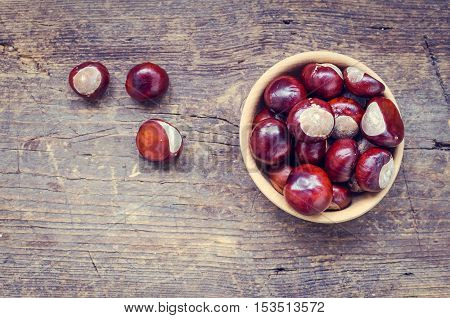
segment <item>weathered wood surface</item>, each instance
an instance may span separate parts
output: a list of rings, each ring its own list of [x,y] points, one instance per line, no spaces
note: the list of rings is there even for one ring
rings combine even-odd
[[[298,1],[211,2],[189,1],[58,1],[1,1],[0,6],[0,296],[425,296],[429,297],[450,296],[449,207],[449,14],[447,1],[412,1],[382,4],[371,1],[302,2]],[[347,54],[366,62],[389,84],[401,107],[406,124],[406,149],[402,168],[390,193],[375,209],[355,221],[333,226],[311,224],[291,217],[276,208],[259,192],[247,174],[240,156],[238,129],[240,108],[254,81],[271,65],[289,55],[314,49],[328,49]],[[138,158],[134,143],[135,134],[141,121],[155,116],[175,123],[187,140],[182,158],[176,165],[162,171]],[[168,69],[171,81],[170,92],[156,105],[140,105],[130,100],[124,89],[124,77],[131,66],[149,59]],[[113,77],[106,98],[96,105],[88,105],[70,91],[65,79],[72,66],[89,59],[104,61]]]

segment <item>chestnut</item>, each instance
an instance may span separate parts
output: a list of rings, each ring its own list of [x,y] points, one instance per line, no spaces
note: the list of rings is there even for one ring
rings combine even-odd
[[[367,150],[374,147],[377,147],[366,139],[367,138],[362,137],[358,139],[357,142],[359,153],[362,154],[367,151]]]
[[[183,145],[183,139],[178,129],[164,120],[158,119],[149,119],[141,125],[136,137],[136,145],[141,156],[150,161],[160,162],[175,158],[181,153]]]
[[[364,113],[364,109],[360,106],[358,102],[350,98],[342,97],[338,97],[328,101],[331,107],[335,118],[335,125],[332,133],[332,137],[336,139],[347,138],[352,138],[357,135],[359,131],[359,127],[362,117]]]
[[[276,114],[282,113],[287,114],[295,104],[296,104],[307,97],[307,93],[302,83],[292,76],[280,76],[271,81],[264,91],[264,99],[267,106]]]
[[[70,73],[68,78],[70,87],[79,95],[88,100],[93,101],[99,98],[104,94],[106,90],[110,80],[110,76],[108,71],[106,67],[99,62],[88,61],[80,64],[72,69]]]
[[[404,137],[404,126],[403,121],[397,108],[392,101],[385,97],[374,97],[369,101],[368,106],[361,120],[361,129],[362,133],[367,140],[378,146],[390,147],[394,147],[401,143]]]
[[[391,153],[387,150],[375,147],[368,150],[363,154],[362,154],[357,163],[355,173],[357,183],[364,191],[373,192],[378,192],[387,187],[394,173],[394,161]]]
[[[322,162],[326,152],[327,144],[327,140],[323,140],[313,143],[297,142],[295,150],[300,163],[308,163],[316,165],[320,165]]]
[[[359,153],[357,145],[355,141],[351,139],[337,139],[331,146],[327,152],[325,156],[325,170],[328,174],[329,178],[334,182],[347,182],[351,177],[358,159]]]
[[[293,169],[284,188],[284,196],[289,205],[298,212],[305,215],[310,215],[317,214],[326,210],[332,201],[332,184],[325,171],[319,167],[309,164],[303,164]]]
[[[272,185],[279,193],[283,193],[283,190],[286,184],[288,178],[293,168],[289,165],[283,165],[283,166],[277,169],[268,169],[267,174]]]
[[[130,70],[127,76],[125,85],[127,93],[134,99],[140,102],[144,102],[154,98],[159,98],[167,91],[169,84],[169,78],[167,73],[164,69],[157,65],[149,62],[147,62],[135,66]]]
[[[344,209],[350,205],[352,201],[352,195],[350,191],[346,186],[338,184],[333,184],[332,186],[332,190],[333,196],[332,201],[329,207],[328,206],[328,210],[340,210]]]
[[[328,63],[321,64],[317,63],[309,63],[302,69],[301,74],[301,79],[305,86],[308,92],[313,94],[321,98],[326,99],[330,99],[338,96],[342,92],[344,84],[343,75],[340,69],[336,65]]]
[[[250,139],[250,147],[254,158],[261,163],[269,165],[275,165],[288,159],[291,145],[289,135],[285,124],[277,119],[269,118],[257,123],[253,129]]]
[[[253,121],[253,126],[262,121],[266,119],[273,118],[278,119],[276,120],[284,121],[283,116],[282,116],[279,114],[275,114],[270,111],[267,107],[264,107],[255,117]]]
[[[297,141],[310,142],[315,142],[328,139],[334,127],[334,118],[331,107],[327,102],[316,98],[308,98],[296,104],[290,111],[286,121],[290,133],[294,136]]]
[[[350,92],[358,96],[371,97],[379,95],[383,92],[385,88],[384,84],[369,75],[358,68],[353,66],[349,66],[344,70],[343,74],[346,87]]]

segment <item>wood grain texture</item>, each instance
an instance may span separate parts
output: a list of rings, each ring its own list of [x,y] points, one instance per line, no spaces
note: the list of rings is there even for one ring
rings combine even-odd
[[[449,33],[447,1],[410,1],[403,3],[364,1],[303,2],[295,1],[210,2],[202,1],[39,1],[0,1],[0,296],[111,296],[115,297],[242,296],[341,297],[345,296],[430,297],[450,296],[449,176]],[[299,52],[320,49],[332,50],[361,59],[389,84],[401,107],[406,126],[406,149],[402,168],[390,193],[375,209],[355,221],[333,226],[306,223],[281,212],[259,193],[245,170],[238,145],[240,108],[254,81],[271,65],[283,58]],[[133,140],[140,123],[151,117],[160,117],[178,126],[186,141],[183,155],[174,166],[157,167],[139,159]],[[168,93],[157,105],[141,105],[132,101],[125,92],[124,81],[128,68],[147,59],[166,67],[172,82]],[[113,75],[107,96],[95,105],[86,104],[70,91],[65,78],[73,66],[88,59],[103,61]]]

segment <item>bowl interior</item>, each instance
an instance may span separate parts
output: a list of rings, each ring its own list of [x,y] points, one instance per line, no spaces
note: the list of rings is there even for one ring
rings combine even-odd
[[[351,205],[343,210],[331,212],[325,212],[312,216],[306,216],[299,213],[289,206],[283,196],[274,189],[270,182],[258,168],[250,150],[249,141],[252,129],[253,118],[261,107],[261,102],[263,94],[265,88],[271,80],[278,76],[298,70],[304,65],[311,62],[326,63],[332,63],[339,67],[356,66],[373,77],[382,82],[385,86],[384,96],[392,100],[397,107],[397,103],[390,89],[375,72],[359,61],[348,56],[332,52],[324,51],[312,51],[298,54],[285,59],[277,63],[266,71],[255,83],[250,92],[243,107],[240,124],[240,145],[245,165],[252,179],[263,194],[272,202],[281,209],[294,216],[309,221],[319,223],[338,223],[348,221],[358,217],[364,214],[378,204],[390,189],[398,173],[402,161],[404,146],[404,141],[396,147],[393,153],[395,171],[390,183],[387,187],[380,192],[376,193],[364,193],[355,196]]]

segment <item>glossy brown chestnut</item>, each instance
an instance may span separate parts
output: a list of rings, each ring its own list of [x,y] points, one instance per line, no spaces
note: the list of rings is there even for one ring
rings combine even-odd
[[[327,140],[322,140],[317,142],[312,143],[298,142],[295,149],[298,159],[300,163],[308,163],[316,165],[321,165],[322,162],[325,156],[327,145]]]
[[[141,125],[136,137],[136,145],[141,156],[150,161],[154,161],[159,162],[175,158],[181,153],[183,146],[183,139],[178,129],[161,119],[149,119]]]
[[[384,84],[374,78],[356,67],[350,66],[345,69],[343,73],[344,79],[345,84],[347,89],[354,94],[358,96],[371,97],[379,95],[383,92],[385,88]]]
[[[332,137],[337,139],[348,138],[352,138],[357,135],[359,131],[359,127],[362,117],[364,113],[364,109],[354,100],[349,98],[343,97],[338,97],[328,101],[331,107],[335,118],[335,125],[332,133]]]
[[[273,113],[278,114],[282,113],[287,114],[295,104],[296,104],[307,97],[307,93],[302,83],[295,78],[291,76],[280,76],[271,81],[265,90],[264,95],[264,99],[267,107],[271,109]]]
[[[288,165],[285,165],[280,168],[276,169],[270,169],[266,172],[272,185],[279,193],[283,193],[283,190],[286,184],[288,178],[292,170],[292,167]]]
[[[105,92],[109,83],[110,79],[109,73],[107,69],[102,63],[89,61],[81,64],[72,69],[69,75],[69,84],[74,91],[79,95],[88,100],[93,101],[101,97]]]
[[[135,66],[130,70],[127,76],[125,85],[127,93],[134,99],[140,102],[144,102],[151,99],[160,97],[167,91],[169,84],[169,78],[167,73],[164,69],[157,65],[149,62],[147,62]]]
[[[278,119],[276,120],[284,121],[284,117],[279,114],[275,114],[271,112],[268,108],[264,107],[255,117],[253,122],[253,126],[262,121],[266,119],[273,118]]]
[[[342,92],[344,84],[342,71],[338,67],[333,64],[326,63],[322,64],[316,63],[310,63],[303,68],[301,72],[301,79],[305,86],[308,92],[317,96],[324,99],[330,99],[338,96]]]
[[[332,182],[347,182],[351,177],[358,159],[359,153],[356,142],[351,139],[339,139],[334,142],[329,149],[326,154],[325,159],[325,170]]]
[[[273,119],[265,119],[254,126],[250,139],[250,148],[255,159],[264,164],[271,165],[276,165],[288,159],[291,145],[288,132],[285,124],[279,120]]]
[[[340,210],[344,209],[350,205],[352,201],[352,195],[350,191],[346,186],[338,184],[333,184],[332,186],[333,196],[332,201],[329,207],[328,206],[328,210]]]
[[[355,173],[357,183],[364,191],[373,192],[378,192],[387,187],[393,177],[394,171],[394,161],[390,152],[381,148],[371,148],[361,155],[361,156],[357,163]]]
[[[315,142],[327,139],[331,134],[334,127],[334,118],[331,107],[327,102],[316,98],[308,98],[295,105],[290,111],[286,121],[290,133],[294,136],[297,141],[310,142]]]
[[[332,184],[325,171],[317,166],[309,164],[304,164],[293,169],[284,188],[284,196],[289,205],[298,212],[305,215],[311,215],[320,213],[328,208],[332,200]]]
[[[404,126],[403,121],[397,108],[392,101],[384,97],[373,97],[370,101],[361,121],[361,129],[362,133],[367,140],[378,146],[391,147],[395,147],[403,141],[404,135]]]

